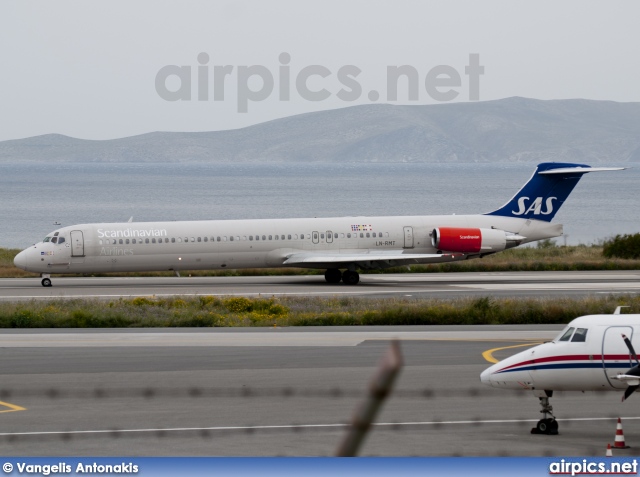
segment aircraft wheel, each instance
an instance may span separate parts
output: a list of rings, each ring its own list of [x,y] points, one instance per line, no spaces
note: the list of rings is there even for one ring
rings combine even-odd
[[[354,285],[358,283],[359,281],[359,275],[358,273],[354,271],[347,270],[342,273],[342,280],[345,284],[350,285]]]
[[[41,282],[42,286],[45,287],[51,287],[52,285],[52,283],[50,279],[48,278],[43,278]]]
[[[547,419],[542,419],[537,422],[536,428],[532,429],[532,433],[538,434],[557,435],[558,433],[558,424],[556,420],[552,418],[545,418]]]
[[[338,283],[341,281],[342,275],[339,269],[327,269],[325,273],[325,280],[329,283]]]

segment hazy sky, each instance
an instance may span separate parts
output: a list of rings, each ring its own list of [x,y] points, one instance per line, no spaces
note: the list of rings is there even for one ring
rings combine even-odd
[[[432,104],[438,102],[424,83],[445,82],[437,91],[455,91],[454,101],[470,100],[471,75],[464,72],[472,54],[478,54],[484,73],[478,76],[480,101],[516,96],[544,99],[579,98],[640,102],[639,3],[632,1],[606,2],[572,1],[317,1],[185,1],[166,2],[154,1],[22,1],[0,3],[0,56],[2,63],[0,82],[0,141],[54,132],[86,139],[114,138],[154,131],[197,131],[235,128],[289,115],[371,102],[369,92],[378,91],[378,102],[387,102],[387,66],[407,65],[415,71],[417,99],[409,99],[406,76],[400,79],[396,104]],[[163,88],[189,98],[187,86],[167,65],[181,66],[180,74],[191,74],[190,100],[168,101],[155,89],[159,72],[171,73],[164,78]],[[302,87],[328,97],[314,102],[295,82],[309,72]],[[228,75],[216,75],[215,66],[231,68]],[[337,73],[346,66],[351,78],[341,80]],[[213,95],[223,93],[216,80],[224,80],[224,99]],[[339,98],[340,89],[348,91],[348,100]],[[353,90],[354,80],[362,91]],[[240,112],[243,101],[248,112]],[[354,77],[353,66],[361,72]]]

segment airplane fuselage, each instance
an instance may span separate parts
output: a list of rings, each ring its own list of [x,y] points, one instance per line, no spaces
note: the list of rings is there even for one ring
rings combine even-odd
[[[634,348],[640,348],[640,315],[592,315],[574,319],[553,341],[539,345],[516,354],[491,366],[481,374],[481,382],[496,388],[538,391],[623,391],[627,388],[628,383],[615,377],[620,374],[624,374],[638,364],[634,360],[622,337],[624,335],[629,338]]]
[[[306,252],[325,252],[341,254],[362,254],[363,259],[358,268],[366,268],[366,254],[383,251],[400,250],[409,257],[413,254],[434,254],[439,252],[432,244],[430,235],[435,227],[491,228],[513,232],[524,236],[521,243],[560,236],[563,226],[543,221],[485,215],[447,215],[441,216],[357,217],[242,220],[150,222],[83,224],[60,228],[48,235],[46,240],[27,249],[16,258],[16,263],[26,270],[39,273],[101,273],[106,272],[256,268],[294,266],[286,263],[289,256]],[[443,255],[442,262],[476,257],[499,250],[486,250],[473,254]],[[308,268],[332,268],[331,263],[313,263],[303,265]],[[371,268],[383,268],[385,264],[371,262]]]

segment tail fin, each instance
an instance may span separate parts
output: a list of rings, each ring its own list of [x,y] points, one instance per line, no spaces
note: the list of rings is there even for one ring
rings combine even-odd
[[[590,172],[621,170],[625,168],[595,168],[582,164],[560,163],[541,163],[537,167],[529,181],[517,192],[513,198],[500,208],[484,215],[492,215],[539,220],[550,222],[581,178],[583,174]]]

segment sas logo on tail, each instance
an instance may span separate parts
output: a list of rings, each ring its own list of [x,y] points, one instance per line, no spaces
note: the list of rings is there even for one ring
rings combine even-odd
[[[519,216],[519,215],[528,214],[532,211],[534,215],[550,215],[553,211],[553,205],[552,201],[557,199],[557,197],[548,197],[545,202],[546,211],[542,211],[542,204],[543,198],[541,197],[536,198],[527,208],[527,202],[531,199],[528,197],[520,197],[518,200],[518,211],[512,211],[513,214]]]

